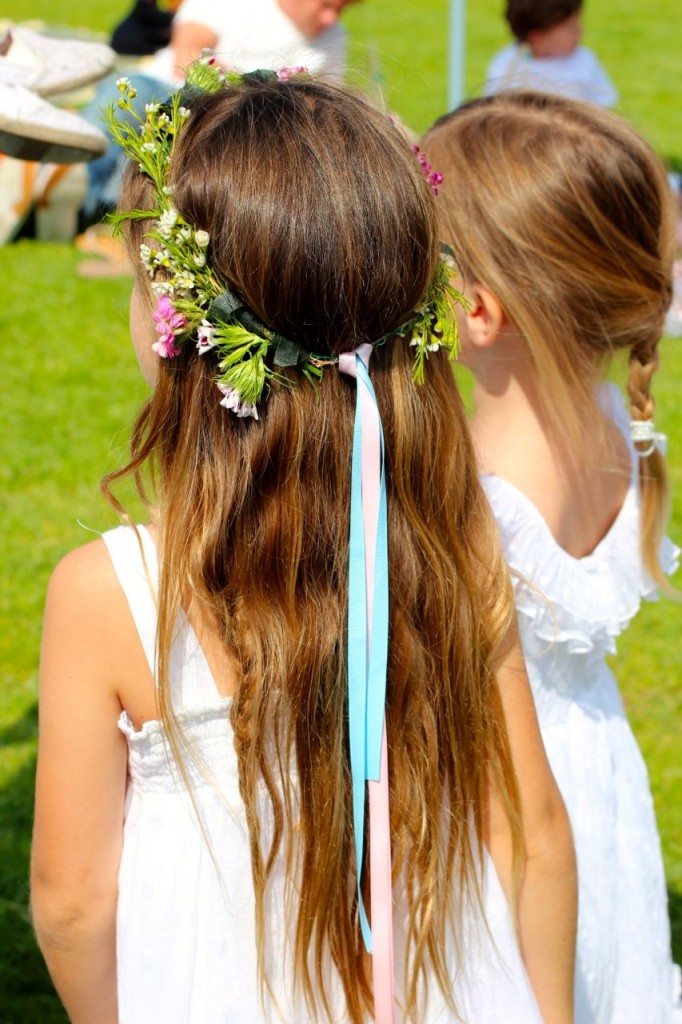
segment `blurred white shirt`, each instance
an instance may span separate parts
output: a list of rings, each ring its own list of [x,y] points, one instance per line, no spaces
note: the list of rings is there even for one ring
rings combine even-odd
[[[322,75],[329,80],[340,82],[344,76],[347,46],[347,33],[338,22],[312,39],[305,36],[281,9],[275,0],[183,0],[175,15],[174,24],[196,23],[207,27],[219,37],[214,51],[221,64],[232,69],[245,72],[261,69],[277,70],[282,67],[303,66],[316,75]],[[144,69],[145,73],[177,85],[174,69],[172,48],[168,47],[160,51]]]
[[[606,107],[614,106],[618,99],[618,93],[595,54],[589,49],[580,46],[569,56],[545,58],[533,58],[528,45],[515,43],[506,47],[493,58],[488,68],[484,94],[491,95],[507,89],[518,89],[523,88],[562,95],[591,102]]]

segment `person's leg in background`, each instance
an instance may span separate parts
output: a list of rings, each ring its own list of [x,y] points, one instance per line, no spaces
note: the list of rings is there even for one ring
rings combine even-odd
[[[87,167],[88,177],[88,186],[82,209],[82,219],[85,225],[95,223],[105,214],[116,207],[126,161],[119,146],[112,139],[108,150],[100,157],[90,162]],[[101,129],[103,112],[111,105],[115,105],[121,94],[116,83],[120,76],[110,74],[98,84],[94,98],[80,112],[82,117],[92,125]],[[168,84],[140,73],[133,73],[127,76],[136,91],[134,106],[139,115],[144,118],[146,104],[165,101],[172,89]],[[132,121],[134,116],[119,110],[118,121]]]

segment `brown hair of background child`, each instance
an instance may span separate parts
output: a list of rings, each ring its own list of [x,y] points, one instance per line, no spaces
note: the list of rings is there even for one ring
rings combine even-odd
[[[442,190],[446,240],[455,246],[466,279],[485,283],[526,342],[538,381],[538,398],[549,421],[562,432],[576,459],[590,458],[596,412],[595,388],[604,377],[607,359],[621,349],[629,354],[628,390],[632,420],[651,420],[655,408],[650,386],[658,363],[658,345],[671,295],[671,275],[675,244],[675,215],[665,169],[645,141],[622,119],[597,107],[546,94],[512,92],[472,101],[438,121],[423,144],[430,161],[447,170]],[[642,495],[642,548],[645,565],[662,589],[671,590],[659,564],[659,549],[669,505],[666,464],[658,449],[639,459]]]
[[[525,42],[532,31],[543,31],[553,28],[580,11],[583,5],[583,0],[508,0],[505,11],[505,17],[514,35],[519,42]]]

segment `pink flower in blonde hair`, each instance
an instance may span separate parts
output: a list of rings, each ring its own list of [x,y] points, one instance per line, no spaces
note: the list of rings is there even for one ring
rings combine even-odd
[[[158,299],[155,310],[152,315],[155,322],[155,329],[160,336],[159,340],[152,345],[152,350],[162,358],[172,358],[179,355],[181,350],[175,343],[175,336],[187,327],[187,320],[182,314],[178,313],[168,297],[164,295]]]
[[[302,74],[306,74],[309,70],[303,66],[293,66],[291,67],[282,67],[277,72],[277,77],[282,81],[287,81],[292,77]]]
[[[413,144],[412,150],[415,154],[434,195],[438,195],[438,187],[443,181],[443,174],[440,172],[433,171],[431,166],[426,157],[421,151],[419,146]]]

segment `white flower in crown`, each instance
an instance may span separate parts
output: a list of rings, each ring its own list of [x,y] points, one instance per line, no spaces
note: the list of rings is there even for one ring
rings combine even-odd
[[[158,297],[166,296],[172,294],[173,287],[170,281],[155,281],[151,286],[153,294]]]
[[[426,346],[428,350],[428,351],[435,352],[439,350],[441,346],[440,342],[434,342],[432,343],[431,343]]]
[[[145,151],[154,153],[156,150],[156,144],[153,142],[147,142],[143,143],[141,148]]]
[[[250,417],[256,420],[259,419],[256,405],[253,403],[248,403],[243,401],[238,391],[233,388],[217,382],[217,386],[223,395],[220,405],[232,411],[237,417],[242,418]]]
[[[177,236],[179,240],[189,241],[192,236],[192,229],[186,225],[179,228],[177,232]]]
[[[174,281],[174,286],[178,289],[184,291],[190,291],[193,289],[195,281],[194,275],[187,271],[181,271],[176,277]]]
[[[160,108],[160,103],[156,102],[153,102],[145,104],[145,112],[148,114],[155,114]]]
[[[171,232],[177,221],[178,217],[178,211],[173,207],[168,207],[170,208],[162,213],[158,223],[158,230],[162,237],[166,238],[170,237]]]
[[[208,320],[204,319],[198,328],[197,333],[197,340],[196,347],[200,354],[204,354],[216,346],[215,335],[215,328]]]
[[[195,240],[197,244],[202,248],[206,248],[208,246],[210,239],[209,233],[204,230],[197,230],[195,233]]]
[[[178,107],[178,115],[185,120],[190,116],[190,109],[183,106]]]
[[[206,264],[206,257],[203,253],[199,253],[194,255],[193,260],[195,265],[199,268],[203,268]]]

